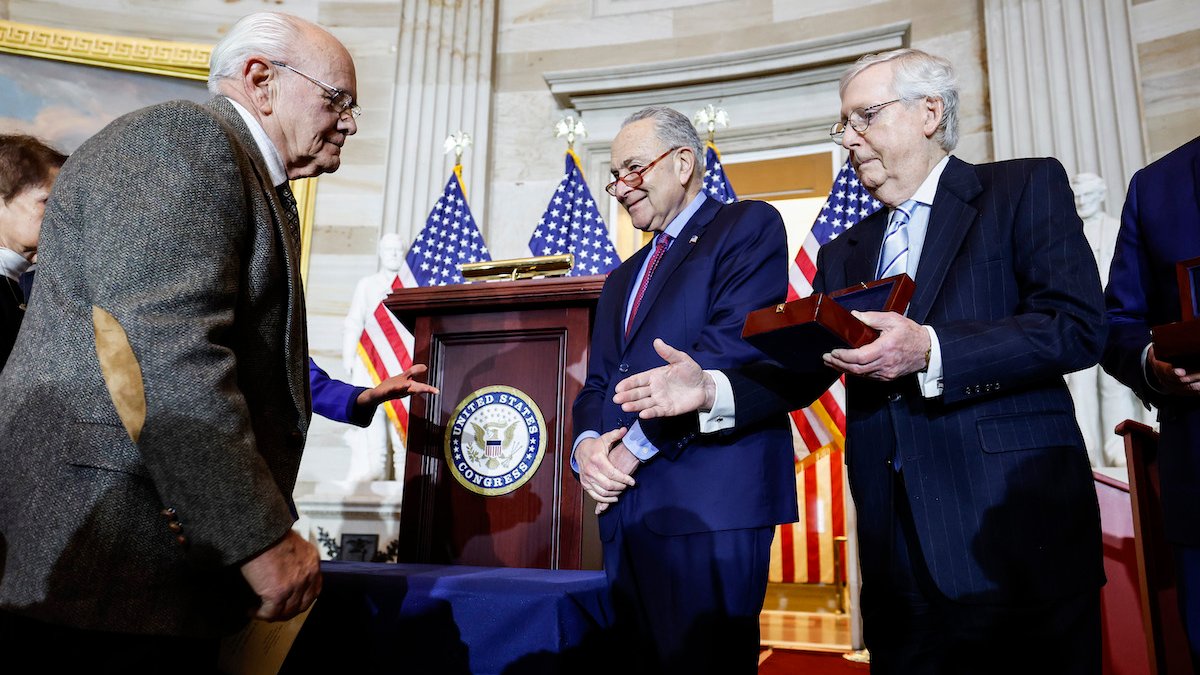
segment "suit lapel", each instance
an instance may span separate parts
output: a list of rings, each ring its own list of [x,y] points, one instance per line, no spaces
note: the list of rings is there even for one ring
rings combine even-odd
[[[1193,197],[1196,203],[1196,212],[1200,214],[1200,138],[1189,143],[1192,148],[1192,167]]]
[[[845,278],[839,282],[839,288],[828,288],[822,290],[826,292],[839,290],[843,287],[874,279],[878,268],[878,261],[888,218],[887,208],[882,208],[850,228],[843,236],[849,238],[849,243],[855,249],[846,260],[844,266]]]
[[[640,249],[624,263],[611,273],[608,283],[612,283],[616,289],[620,289],[620,315],[611,324],[613,332],[613,344],[624,345],[626,340],[625,329],[625,312],[634,289],[633,285],[637,278],[637,273],[649,253],[653,248],[653,241]]]
[[[972,166],[952,156],[942,175],[934,199],[915,280],[916,286],[907,316],[916,323],[923,323],[927,317],[934,300],[941,293],[943,281],[968,232],[975,222],[978,212],[969,202],[982,192],[982,187]]]
[[[269,171],[253,136],[240,114],[224,96],[216,96],[206,105],[214,117],[229,129],[249,159],[259,188],[267,199],[272,213],[273,227],[283,253],[288,289],[287,319],[284,324],[285,358],[294,362],[307,358],[307,336],[304,324],[304,302],[300,268],[300,245],[288,223],[286,208],[272,183]],[[306,368],[294,363],[289,370],[293,375],[289,380],[290,388],[300,410],[309,410],[311,406],[307,381],[303,376]]]
[[[655,302],[671,276],[674,272],[690,254],[694,246],[693,239],[698,239],[723,205],[707,196],[700,207],[680,232],[678,237],[673,241],[659,264],[646,289],[628,335],[631,339],[651,312]],[[643,248],[650,250],[654,247],[652,243]]]

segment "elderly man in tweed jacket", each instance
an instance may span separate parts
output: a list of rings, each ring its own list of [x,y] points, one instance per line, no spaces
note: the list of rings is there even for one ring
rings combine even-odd
[[[0,604],[5,642],[36,652],[48,669],[86,664],[90,672],[208,672],[214,668],[218,637],[237,629],[250,615],[277,621],[307,609],[321,588],[317,550],[293,532],[292,492],[311,412],[296,206],[286,180],[337,170],[342,145],[356,130],[356,73],[349,53],[329,32],[295,17],[262,12],[242,19],[213,50],[209,88],[217,96],[204,107],[180,100],[152,106],[117,119],[83,145],[63,168],[46,211],[38,286],[11,361],[0,383]]]

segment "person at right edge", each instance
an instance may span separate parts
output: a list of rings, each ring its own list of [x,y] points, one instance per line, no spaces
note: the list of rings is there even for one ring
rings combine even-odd
[[[973,166],[948,154],[956,146],[959,93],[951,63],[918,50],[904,49],[861,58],[841,78],[841,119],[830,132],[846,149],[864,187],[886,206],[819,250],[814,289],[825,293],[905,271],[917,285],[906,314],[867,311],[858,318],[882,332],[876,340],[858,349],[835,349],[823,356],[828,372],[802,379],[769,362],[721,372],[703,371],[687,355],[660,342],[657,347],[669,364],[620,382],[615,401],[646,418],[700,409],[736,428],[808,403],[840,374],[846,373],[846,464],[856,511],[861,563],[864,636],[874,674],[1101,673],[1100,591],[1104,577],[1098,505],[1088,458],[1063,375],[1096,363],[1105,337],[1101,285],[1063,167],[1054,159],[1022,159]]]
[[[1129,185],[1106,293],[1110,330],[1102,361],[1103,368],[1159,411],[1159,476],[1165,535],[1174,550],[1180,609],[1195,667],[1200,673],[1200,371],[1186,369],[1156,358],[1150,328],[1182,319],[1176,262],[1200,257],[1200,136],[1135,173]]]

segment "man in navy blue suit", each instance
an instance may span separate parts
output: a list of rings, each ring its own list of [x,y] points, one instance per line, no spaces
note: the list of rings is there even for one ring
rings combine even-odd
[[[702,408],[735,429],[807,402],[841,373],[847,374],[846,462],[858,517],[864,633],[875,673],[1100,673],[1099,589],[1104,580],[1098,510],[1088,458],[1063,375],[1096,363],[1105,337],[1099,279],[1063,167],[1051,158],[971,165],[948,155],[957,141],[958,89],[950,63],[917,50],[905,49],[862,58],[841,79],[841,119],[830,134],[846,148],[863,185],[886,206],[819,250],[814,290],[831,291],[903,272],[914,278],[917,287],[906,314],[866,312],[858,318],[882,332],[877,340],[859,349],[836,349],[824,356],[829,374],[803,381],[768,363],[722,373],[706,372],[666,344],[657,345],[669,364],[620,384],[618,401],[644,418]]]
[[[1159,451],[1161,499],[1166,536],[1175,549],[1180,607],[1195,663],[1200,663],[1200,374],[1155,358],[1150,328],[1182,319],[1176,262],[1200,257],[1200,136],[1135,173],[1130,183],[1107,287],[1107,310],[1111,328],[1102,362],[1104,369],[1133,390],[1141,399],[1159,409]]]
[[[739,337],[745,312],[784,300],[786,289],[786,235],[780,214],[764,202],[748,201],[725,205],[707,197],[702,190],[704,148],[689,119],[675,110],[652,106],[628,117],[614,141],[611,150],[613,181],[607,188],[628,212],[635,227],[655,238],[610,274],[598,301],[586,381],[572,409],[576,438],[572,463],[586,492],[597,501],[605,570],[613,596],[623,672],[682,673],[755,673],[759,648],[758,615],[765,597],[773,526],[798,519],[790,436],[781,416],[722,435],[699,436],[695,416],[641,421],[611,402],[617,380],[656,364],[652,340],[659,335],[686,345],[707,368],[731,368],[763,358]]]

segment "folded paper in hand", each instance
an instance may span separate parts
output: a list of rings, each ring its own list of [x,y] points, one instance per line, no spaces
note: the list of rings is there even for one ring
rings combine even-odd
[[[742,337],[769,357],[790,369],[799,372],[813,372],[823,369],[822,355],[836,348],[858,348],[875,340],[879,333],[854,317],[850,311],[892,311],[904,314],[915,288],[913,281],[906,273],[828,293],[816,293],[804,298],[760,309],[748,314],[744,324]]]
[[[221,641],[218,668],[223,675],[274,675],[279,672],[295,639],[312,609],[311,604],[310,607],[291,619],[285,621],[271,622],[255,619],[251,620],[240,632],[225,638]]]

